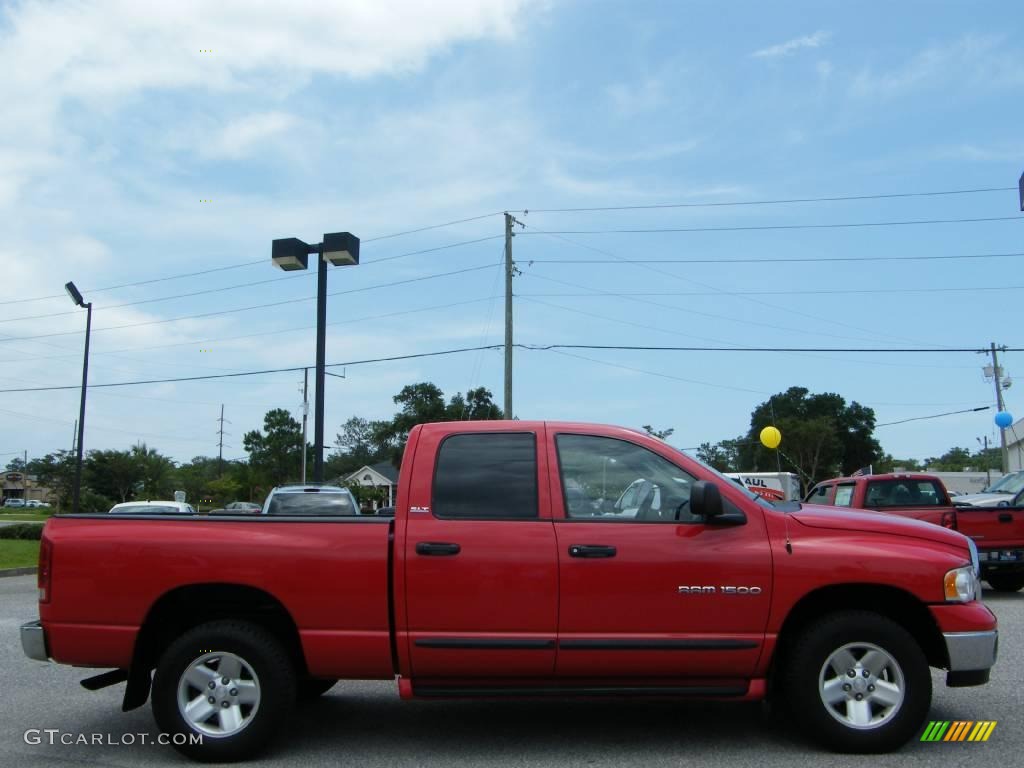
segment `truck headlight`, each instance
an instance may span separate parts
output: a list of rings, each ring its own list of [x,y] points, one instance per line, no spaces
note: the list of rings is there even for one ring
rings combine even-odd
[[[980,584],[973,565],[951,570],[944,575],[944,594],[947,601],[969,602],[977,599],[981,592]]]

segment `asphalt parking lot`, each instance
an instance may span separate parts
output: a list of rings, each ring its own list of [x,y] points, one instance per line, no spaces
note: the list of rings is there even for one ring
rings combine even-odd
[[[935,673],[935,694],[930,719],[999,721],[988,743],[911,743],[895,754],[866,757],[829,755],[805,744],[760,705],[609,701],[477,702],[400,702],[393,683],[341,683],[322,699],[298,710],[290,726],[291,734],[255,765],[303,766],[489,766],[697,766],[718,765],[778,768],[797,766],[885,766],[1014,765],[1024,753],[1024,639],[1024,593],[1000,596],[987,591],[985,598],[1000,619],[1000,658],[988,687],[946,689],[942,673]],[[90,694],[77,683],[94,672],[30,661],[22,655],[18,634],[20,623],[36,618],[35,577],[0,578],[0,659],[4,692],[0,718],[0,764],[22,768],[59,765],[128,766],[184,765],[188,762],[169,747],[148,743],[91,745],[27,744],[24,735],[27,729],[57,728],[67,733],[112,734],[103,740],[119,741],[123,734],[147,734],[152,740],[157,732],[148,706],[129,713],[120,713],[121,685]]]

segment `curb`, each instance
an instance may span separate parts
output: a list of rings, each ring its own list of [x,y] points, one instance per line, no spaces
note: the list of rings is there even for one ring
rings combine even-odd
[[[11,577],[35,574],[39,571],[37,567],[24,567],[22,568],[0,569],[0,578],[5,577]]]

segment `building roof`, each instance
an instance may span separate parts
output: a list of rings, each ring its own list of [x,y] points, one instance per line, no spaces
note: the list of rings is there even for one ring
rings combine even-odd
[[[371,465],[365,465],[357,470],[344,477],[345,482],[363,482],[367,471],[371,472],[392,485],[398,485],[398,472],[390,462],[386,461]]]

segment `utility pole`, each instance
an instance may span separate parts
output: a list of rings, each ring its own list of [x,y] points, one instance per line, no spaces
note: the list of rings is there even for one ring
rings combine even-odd
[[[513,419],[512,388],[513,342],[513,298],[512,285],[514,270],[514,263],[512,257],[512,239],[513,235],[512,226],[515,220],[511,214],[505,212],[505,335],[504,386],[504,413],[506,419]]]
[[[1001,370],[998,364],[997,351],[996,343],[992,342],[990,346],[990,353],[992,360],[992,366],[997,406],[997,410],[1002,413],[1005,409],[1002,392],[1002,382],[1003,378]],[[1002,463],[1001,471],[1004,475],[1009,473],[1008,452],[1005,433],[1005,429],[1000,428],[1001,457]]]
[[[983,450],[983,455],[985,458],[986,484],[986,488],[991,485],[991,470],[990,463],[987,451],[988,451],[988,436],[986,435],[982,438],[976,438],[980,444],[982,442]]]
[[[224,416],[224,404],[222,403],[221,408],[220,418],[218,419],[219,423],[218,463],[218,476],[223,475],[223,449],[224,445],[223,440],[225,434],[224,429],[224,425],[225,421]]]
[[[304,378],[302,392],[303,396],[302,417],[302,433],[301,456],[301,481],[305,485],[307,474],[307,452],[306,448],[307,442],[308,397],[308,366],[304,370]]]

